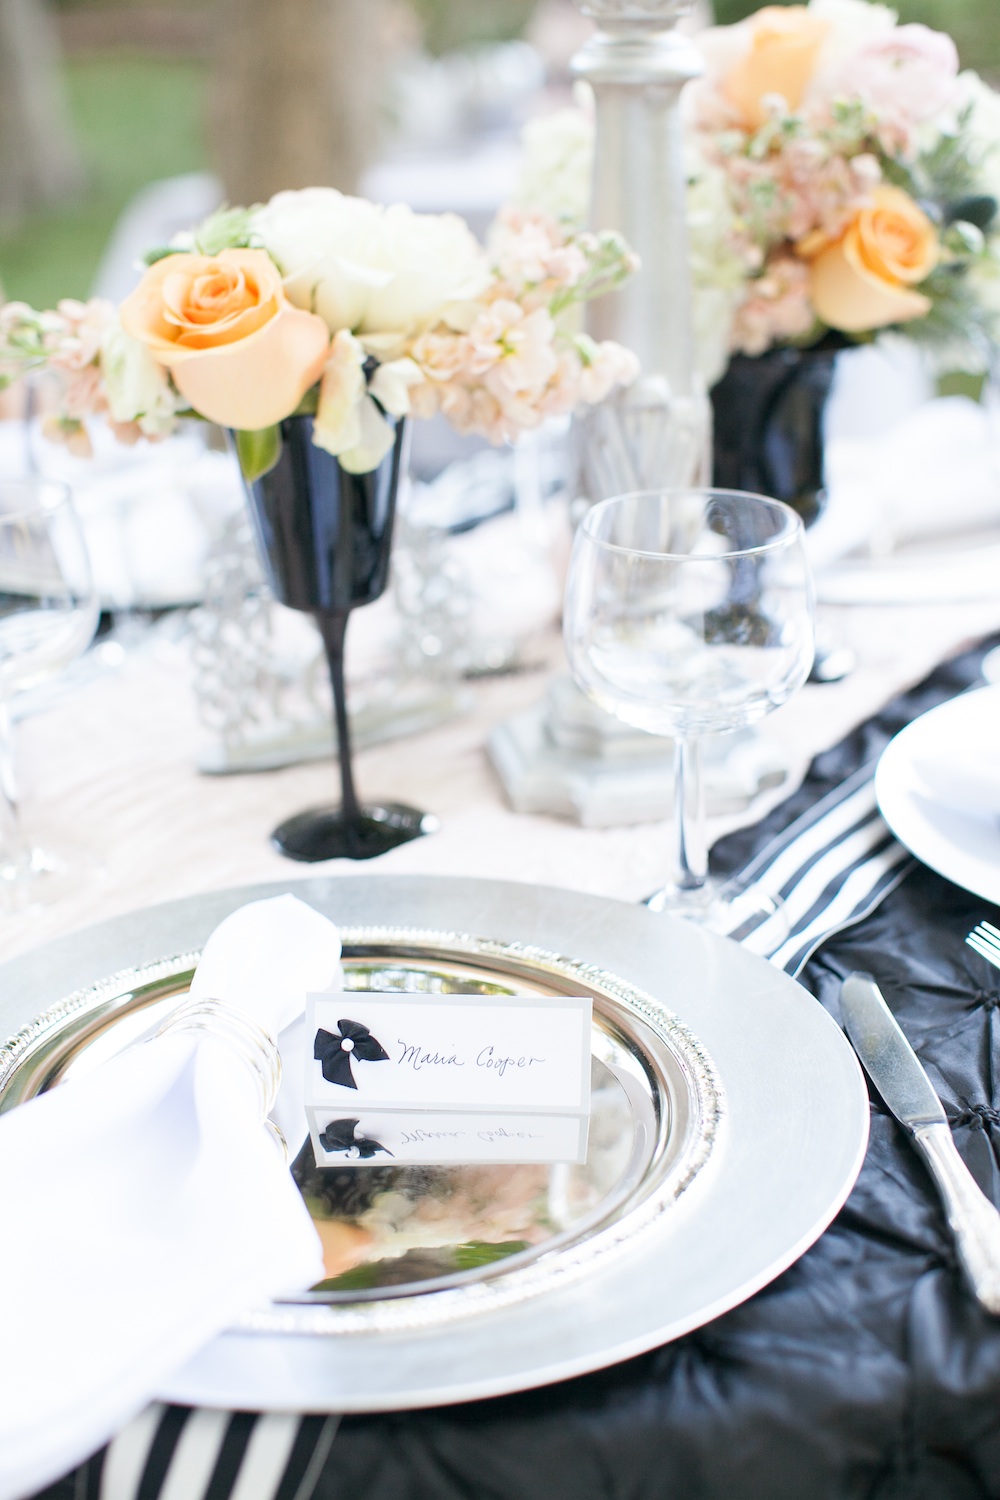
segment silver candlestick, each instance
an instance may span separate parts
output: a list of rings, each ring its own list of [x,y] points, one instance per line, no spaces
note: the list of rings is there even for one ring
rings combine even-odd
[[[642,374],[632,387],[583,412],[576,422],[577,492],[588,502],[628,490],[705,482],[709,468],[710,406],[697,374],[691,311],[692,294],[686,212],[680,104],[681,88],[703,70],[698,50],[676,24],[691,8],[692,0],[576,0],[583,12],[597,21],[597,30],[572,61],[573,73],[593,87],[596,106],[596,147],[590,220],[596,228],[618,230],[641,259],[641,270],[620,290],[589,304],[588,329],[598,339],[615,339],[632,349],[641,361]]]

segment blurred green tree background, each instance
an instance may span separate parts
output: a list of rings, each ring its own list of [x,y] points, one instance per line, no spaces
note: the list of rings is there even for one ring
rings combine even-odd
[[[64,58],[62,69],[72,123],[85,171],[86,189],[58,207],[34,210],[0,234],[0,283],[6,295],[46,307],[62,296],[86,297],[110,229],[129,200],[143,184],[164,177],[210,167],[207,122],[211,102],[213,0],[47,0],[59,23]],[[536,0],[380,0],[433,55],[520,35],[532,18]],[[898,0],[901,18],[952,32],[964,63],[1000,80],[1000,0]],[[749,0],[716,0],[718,21],[733,22],[759,8]],[[283,0],[272,0],[276,22]]]

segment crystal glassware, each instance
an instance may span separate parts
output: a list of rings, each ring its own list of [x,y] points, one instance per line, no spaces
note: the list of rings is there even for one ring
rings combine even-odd
[[[813,597],[800,517],[778,500],[737,491],[697,488],[644,491],[613,497],[591,507],[577,528],[569,570],[563,632],[570,666],[580,687],[598,704],[625,723],[674,740],[675,866],[672,881],[647,904],[728,930],[749,915],[747,894],[709,880],[698,748],[703,736],[749,726],[786,701],[806,681],[813,658]]]
[[[0,820],[0,892],[8,905],[26,906],[58,895],[61,874],[72,874],[71,864],[57,848],[39,848],[22,829],[15,773],[11,721],[11,701],[15,694],[37,686],[60,673],[83,653],[93,636],[99,613],[83,532],[67,487],[56,481],[31,477],[0,480]]]

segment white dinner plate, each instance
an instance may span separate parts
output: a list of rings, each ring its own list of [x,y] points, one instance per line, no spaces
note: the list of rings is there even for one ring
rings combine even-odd
[[[884,751],[876,771],[875,790],[880,812],[894,834],[918,859],[960,887],[995,904],[1000,904],[1000,820],[975,816],[943,805],[929,796],[915,766],[922,759],[947,755],[949,751],[964,753],[994,751],[1000,760],[1000,685],[992,685],[955,697],[919,717],[897,734]]]
[[[896,605],[970,602],[995,599],[1000,568],[1000,545],[994,531],[976,539],[976,544],[953,543],[949,545],[937,538],[907,547],[888,558],[854,558],[838,560],[816,570],[816,593],[820,602],[839,605]]]
[[[867,1143],[869,1104],[860,1066],[839,1029],[818,1003],[792,979],[732,942],[633,905],[550,888],[499,882],[437,878],[347,875],[230,890],[141,911],[63,939],[0,967],[0,1036],[20,1029],[30,1053],[38,1012],[72,1017],[73,997],[113,975],[198,949],[223,917],[246,902],[292,890],[347,929],[376,928],[451,936],[456,945],[507,945],[528,966],[542,954],[566,956],[579,974],[643,991],[651,1007],[665,1006],[707,1059],[722,1102],[722,1121],[710,1159],[673,1205],[581,1275],[558,1276],[537,1295],[470,1302],[470,1312],[430,1327],[418,1304],[446,1291],[407,1298],[415,1317],[355,1327],[320,1309],[311,1324],[298,1309],[276,1307],[215,1340],[165,1384],[160,1396],[185,1403],[253,1410],[370,1411],[436,1405],[527,1389],[610,1365],[676,1338],[730,1309],[770,1282],[808,1249],[842,1206],[860,1169]]]

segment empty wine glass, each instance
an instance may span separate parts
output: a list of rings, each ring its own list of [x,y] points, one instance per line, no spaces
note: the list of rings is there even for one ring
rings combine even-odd
[[[672,881],[647,903],[655,910],[666,910],[728,931],[751,915],[747,895],[709,881],[699,758],[701,737],[750,725],[787,700],[806,680],[813,657],[813,598],[800,518],[782,502],[742,492],[702,488],[637,492],[605,500],[588,510],[577,529],[570,564],[564,618],[565,647],[577,684],[596,702],[626,724],[674,739],[676,864]],[[774,904],[762,896],[761,905],[770,913]]]
[[[21,829],[11,727],[11,700],[16,693],[34,687],[61,672],[83,652],[92,638],[98,617],[98,607],[82,530],[67,487],[55,481],[32,477],[21,479],[0,479],[0,893],[8,904],[24,905],[55,895],[67,862],[56,850],[37,847]]]

